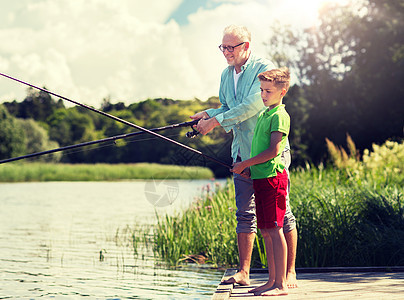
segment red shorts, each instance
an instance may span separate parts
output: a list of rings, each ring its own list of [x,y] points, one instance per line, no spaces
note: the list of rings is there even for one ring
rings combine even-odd
[[[286,209],[286,200],[288,181],[288,175],[285,169],[282,173],[277,172],[277,176],[263,179],[254,179],[253,183],[255,198],[257,222],[258,228],[266,228],[283,227],[283,223]]]

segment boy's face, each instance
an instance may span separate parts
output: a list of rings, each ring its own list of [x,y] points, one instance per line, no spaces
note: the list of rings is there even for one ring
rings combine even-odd
[[[276,86],[274,82],[266,81],[261,81],[261,88],[260,86],[261,93],[261,97],[263,101],[263,103],[266,107],[270,107],[272,108],[280,104],[283,97],[286,93],[286,91],[284,88],[280,88]]]

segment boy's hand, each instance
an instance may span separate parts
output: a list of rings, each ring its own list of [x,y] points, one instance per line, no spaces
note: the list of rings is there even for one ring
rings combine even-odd
[[[250,168],[245,168],[244,170],[240,175],[245,178],[248,179],[252,178],[251,177],[251,173]]]
[[[236,162],[238,163],[234,163],[232,169],[230,171],[235,173],[240,174],[243,172],[246,167],[243,162]]]

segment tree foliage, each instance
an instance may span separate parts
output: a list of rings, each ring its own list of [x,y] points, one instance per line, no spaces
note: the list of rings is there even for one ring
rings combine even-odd
[[[292,118],[292,134],[294,138],[291,147],[301,147],[301,141],[307,147],[306,151],[313,160],[321,160],[325,153],[325,137],[342,144],[348,132],[361,150],[368,148],[374,143],[381,143],[390,138],[396,139],[402,138],[404,108],[402,101],[404,90],[402,83],[404,79],[404,1],[370,0],[368,1],[351,1],[350,5],[342,6],[336,3],[325,5],[320,13],[320,22],[318,26],[302,31],[294,30],[290,28],[274,28],[274,34],[267,44],[273,59],[279,64],[286,65],[296,72],[300,84],[288,97],[286,103]]]
[[[46,129],[39,125],[39,122],[37,122],[32,119],[17,119],[17,123],[21,126],[25,136],[25,148],[27,154],[40,152],[52,149],[58,148],[59,144],[55,141],[49,139],[48,131]],[[60,161],[62,155],[61,151],[47,155],[41,156],[34,159],[46,162],[56,162]]]
[[[328,4],[322,8],[318,25],[305,30],[277,26],[272,29],[273,35],[266,43],[271,57],[275,64],[288,66],[297,76],[297,83],[291,87],[285,98],[286,107],[291,116],[291,133],[290,138],[294,166],[302,165],[307,161],[317,163],[327,158],[326,138],[338,144],[343,144],[347,134],[351,136],[359,152],[370,148],[374,143],[381,144],[388,139],[399,140],[403,137],[404,107],[403,103],[404,85],[404,2],[400,0],[352,0],[349,5],[342,6],[336,3]],[[2,107],[0,123],[0,156],[10,157],[34,147],[25,141],[20,127],[10,115],[24,119],[33,119],[46,129],[50,140],[64,146],[136,131],[136,129],[81,107],[66,108],[61,100],[55,101],[49,94],[28,89],[27,96],[21,103],[15,101],[4,104],[11,114]],[[115,163],[148,162],[210,166],[218,177],[230,174],[226,169],[195,154],[149,135],[140,135],[128,139],[63,153],[62,161],[75,163],[82,162],[92,163],[99,162]],[[193,113],[220,105],[217,96],[204,101],[195,100],[151,99],[127,105],[121,102],[113,103],[110,98],[103,99],[100,110],[149,129],[187,121]],[[218,128],[208,135],[191,139],[184,137],[189,128],[167,131],[162,134],[217,158],[230,163],[230,147],[232,136]]]
[[[25,99],[20,103],[14,101],[9,103],[5,103],[5,105],[11,114],[18,118],[27,119],[33,119],[37,121],[46,122],[47,118],[54,113],[54,111],[60,108],[65,108],[62,100],[55,102],[51,97],[51,95],[43,91],[39,91],[34,89],[30,87],[27,90],[27,95]]]
[[[46,113],[34,114],[38,118],[35,122],[31,119],[19,119],[18,123],[24,127],[26,135],[30,136],[27,140],[21,141],[27,154],[51,149],[85,142],[138,131],[134,128],[81,107],[61,108],[58,102],[50,98],[50,106]],[[61,162],[80,163],[124,163],[151,162],[167,164],[208,166],[215,172],[216,176],[228,176],[228,171],[224,167],[203,159],[199,156],[189,151],[149,135],[145,134],[122,140],[118,140],[114,143],[110,142],[76,149],[63,152]],[[100,109],[109,114],[146,128],[156,128],[192,120],[188,117],[197,111],[212,107],[216,107],[220,104],[216,96],[204,102],[196,99],[185,101],[169,99],[150,99],[127,106],[122,103],[112,104],[109,99],[104,99]],[[180,129],[168,130],[160,133],[182,143],[225,161],[230,164],[230,151],[231,135],[226,134],[223,130],[217,129],[208,136],[191,139],[185,137],[185,132],[193,130],[189,127]],[[29,104],[33,111],[40,111],[43,107],[42,102],[32,97],[32,91],[29,91],[27,98],[20,103],[14,102],[6,104],[16,116],[22,118],[20,106],[25,107]],[[58,156],[44,158],[48,161],[59,160]],[[43,132],[43,127],[47,128],[47,132]],[[35,96],[40,97],[40,93]],[[12,156],[7,154],[7,158]]]
[[[25,136],[24,132],[14,117],[11,116],[8,111],[4,106],[0,104],[0,159],[4,159],[24,154],[25,150]]]

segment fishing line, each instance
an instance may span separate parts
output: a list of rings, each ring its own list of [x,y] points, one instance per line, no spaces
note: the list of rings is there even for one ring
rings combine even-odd
[[[67,154],[72,154],[84,152],[89,151],[93,151],[109,147],[121,147],[119,144],[118,146],[114,140],[113,142],[112,142],[108,144],[100,145],[94,148],[81,149],[73,150],[68,150],[64,152]],[[146,138],[140,139],[132,138],[132,140],[125,141],[126,145],[121,145],[124,146],[125,146],[129,144],[133,144],[139,142],[147,141],[152,140],[158,140],[158,138],[154,137],[149,137],[151,138]],[[171,135],[165,135],[168,137],[176,137],[181,135],[179,134],[175,134]]]
[[[29,83],[21,80],[2,73],[0,75],[7,78],[20,83],[26,85],[54,96],[77,105],[85,108],[102,115],[124,124],[130,126],[159,138],[183,148],[202,156],[223,166],[231,170],[231,166],[222,161],[211,156],[205,154],[200,151],[183,144],[140,126],[107,113],[96,109],[87,105],[78,102],[57,94]]]
[[[117,145],[115,141],[108,141],[111,143],[103,142],[106,144],[102,145],[99,145],[93,148],[89,148],[83,149],[85,148],[75,150],[73,149],[68,150],[64,150],[64,154],[67,155],[85,152],[94,151],[101,149],[115,147],[122,147],[119,145]],[[132,140],[125,141],[126,145],[121,145],[124,146],[139,142],[154,140],[158,140],[158,138],[154,137],[149,137],[151,138],[146,138],[140,139],[132,138]],[[182,134],[177,134],[167,135],[167,137],[177,137],[181,135]],[[31,161],[39,160],[38,156],[30,157]],[[42,154],[43,156],[48,155],[55,153],[56,152],[50,152],[52,153],[48,153]],[[4,162],[0,161],[0,164]]]

